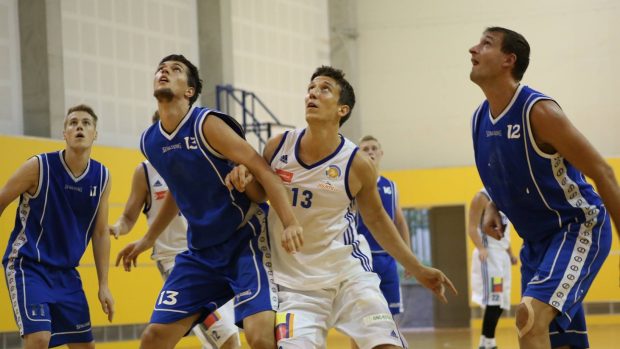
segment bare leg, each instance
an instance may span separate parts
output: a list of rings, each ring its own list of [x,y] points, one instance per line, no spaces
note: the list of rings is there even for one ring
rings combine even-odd
[[[522,349],[551,349],[549,330],[549,326],[551,322],[557,315],[558,311],[550,305],[529,297],[524,297],[520,305],[518,305],[516,313],[516,323],[519,334],[519,347]]]
[[[276,349],[275,336],[275,311],[264,311],[252,315],[244,319],[243,322],[245,332],[248,343],[252,349]]]
[[[41,331],[28,334],[23,337],[23,349],[44,349],[48,348],[49,342],[52,334],[48,331]]]
[[[193,315],[170,324],[155,324],[153,323],[149,324],[142,334],[140,349],[172,349],[189,330],[199,316],[199,314],[195,314]]]

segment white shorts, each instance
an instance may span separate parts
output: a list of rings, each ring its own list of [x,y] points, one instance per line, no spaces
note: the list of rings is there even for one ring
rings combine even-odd
[[[215,311],[207,316],[203,322],[193,327],[193,332],[199,339],[202,345],[202,349],[219,349],[231,336],[235,336],[238,348],[241,346],[238,329],[235,324],[234,305],[234,300],[232,299],[226,303]],[[158,268],[162,276],[165,280],[174,266],[174,259],[164,259],[156,261]]]
[[[472,301],[482,307],[491,306],[499,306],[503,309],[510,310],[511,263],[509,255],[505,250],[497,249],[488,249],[488,256],[486,261],[482,263],[479,258],[479,250],[475,249],[472,256],[471,282],[472,294]]]
[[[278,292],[279,304],[279,310],[276,316],[276,338],[279,349],[291,349],[326,348],[326,337],[329,329],[334,328],[354,339],[360,349],[370,349],[379,345],[390,344],[407,349],[406,341],[401,335],[392,317],[388,305],[379,288],[380,280],[375,273],[364,272],[336,286],[319,290],[303,291],[293,290],[281,286]]]

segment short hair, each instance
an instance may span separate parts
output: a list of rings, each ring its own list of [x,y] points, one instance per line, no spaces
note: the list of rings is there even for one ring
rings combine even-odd
[[[152,122],[153,124],[157,123],[160,119],[160,115],[157,109],[153,114],[152,117]]]
[[[529,44],[523,35],[506,28],[495,26],[497,27],[490,27],[486,28],[485,32],[498,32],[503,34],[501,50],[504,53],[511,54],[515,54],[516,60],[514,67],[512,71],[512,75],[517,81],[521,81],[526,70],[529,64],[530,48]]]
[[[341,89],[340,93],[340,97],[338,101],[340,105],[349,105],[349,112],[344,116],[340,120],[339,124],[340,126],[346,122],[349,118],[355,104],[355,95],[353,87],[350,84],[344,77],[345,75],[343,71],[339,69],[334,68],[330,66],[321,66],[315,70],[311,77],[310,81],[314,80],[317,76],[325,76],[334,79]]]
[[[159,64],[160,65],[167,61],[177,61],[183,63],[188,69],[187,74],[188,86],[192,87],[195,91],[194,95],[190,99],[190,106],[196,101],[202,90],[202,81],[200,78],[198,68],[193,64],[185,57],[181,54],[170,54],[162,59]]]
[[[359,141],[360,144],[364,142],[370,141],[374,141],[380,144],[380,143],[377,138],[376,138],[372,135],[364,135]]]
[[[96,126],[98,120],[98,116],[95,113],[91,107],[85,104],[80,104],[69,108],[65,117],[64,124],[63,126],[66,127],[67,122],[67,118],[71,113],[79,111],[85,112],[92,116],[92,117]]]

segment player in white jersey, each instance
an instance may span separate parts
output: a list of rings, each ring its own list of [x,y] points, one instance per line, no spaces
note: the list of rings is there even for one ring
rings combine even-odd
[[[123,213],[114,225],[110,226],[110,233],[116,237],[129,233],[137,221],[141,208],[147,219],[148,226],[152,224],[161,207],[163,201],[168,192],[168,186],[162,178],[148,161],[144,161],[134,170],[130,194]],[[232,300],[211,314],[200,324],[193,327],[193,331],[202,344],[202,349],[233,349],[241,347],[237,328],[234,322],[234,312]],[[157,239],[154,245],[151,257],[155,262],[164,280],[168,277],[174,265],[176,255],[187,250],[187,220],[179,213],[171,222]]]
[[[495,330],[503,310],[510,310],[511,265],[517,264],[517,257],[513,255],[510,245],[510,235],[509,222],[506,216],[502,213],[502,221],[504,229],[503,236],[500,240],[490,238],[482,232],[480,226],[485,207],[490,200],[487,191],[483,188],[472,199],[469,209],[468,234],[475,246],[472,256],[471,275],[472,301],[481,306],[484,310],[482,329],[479,345],[479,349],[497,349],[495,338]]]
[[[264,157],[285,183],[294,211],[304,230],[304,244],[297,253],[288,254],[284,247],[288,242],[281,239],[282,225],[277,215],[270,213],[268,225],[271,241],[274,277],[279,287],[278,296],[280,304],[276,320],[276,337],[279,348],[325,348],[327,331],[331,328],[335,328],[353,338],[361,349],[407,347],[396,327],[388,306],[379,288],[379,278],[372,271],[372,261],[367,241],[355,229],[356,202],[364,220],[382,246],[391,254],[426,287],[432,290],[441,300],[445,301],[445,284],[457,292],[448,278],[439,270],[423,266],[398,235],[397,229],[384,210],[376,188],[377,174],[374,164],[365,154],[358,154],[356,145],[339,134],[339,127],[349,116],[355,101],[353,89],[340,70],[329,67],[319,67],[312,76],[306,97],[306,112],[307,128],[287,132],[270,140],[265,148]],[[246,168],[236,167],[226,179],[238,189],[242,190]]]

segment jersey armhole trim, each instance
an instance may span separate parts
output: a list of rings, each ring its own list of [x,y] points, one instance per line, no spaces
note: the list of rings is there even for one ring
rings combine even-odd
[[[145,199],[144,206],[142,211],[145,215],[146,214],[150,211],[152,204],[151,206],[152,200],[152,193],[151,189],[150,180],[146,163],[142,162],[141,164],[143,168],[145,174],[147,190],[147,196]]]
[[[354,158],[356,154],[359,149],[358,147],[355,147],[352,152],[347,164],[345,172],[345,176],[344,181],[346,193],[350,200],[354,200],[354,198],[350,190],[349,183],[349,175],[351,166]]]
[[[285,131],[283,134],[282,138],[279,143],[274,152],[269,162],[270,165],[272,165],[274,160],[279,152],[282,148],[287,138],[289,131]]]
[[[35,155],[36,159],[37,158],[39,166],[39,172],[38,176],[37,187],[35,190],[34,194],[30,194],[26,191],[24,194],[29,198],[33,199],[38,197],[40,192],[43,185],[44,178],[47,171],[47,166],[44,166],[43,159],[43,157],[45,157],[45,161],[47,164],[47,155],[45,154]]]
[[[528,139],[532,147],[539,156],[543,158],[552,160],[559,156],[559,154],[557,151],[553,154],[549,154],[542,151],[538,146],[535,139],[532,131],[531,122],[531,111],[535,105],[537,103],[544,100],[548,100],[552,101],[557,104],[554,100],[548,97],[542,96],[536,96],[533,100],[528,106],[524,113],[523,117],[523,121],[527,130],[528,135]]]

